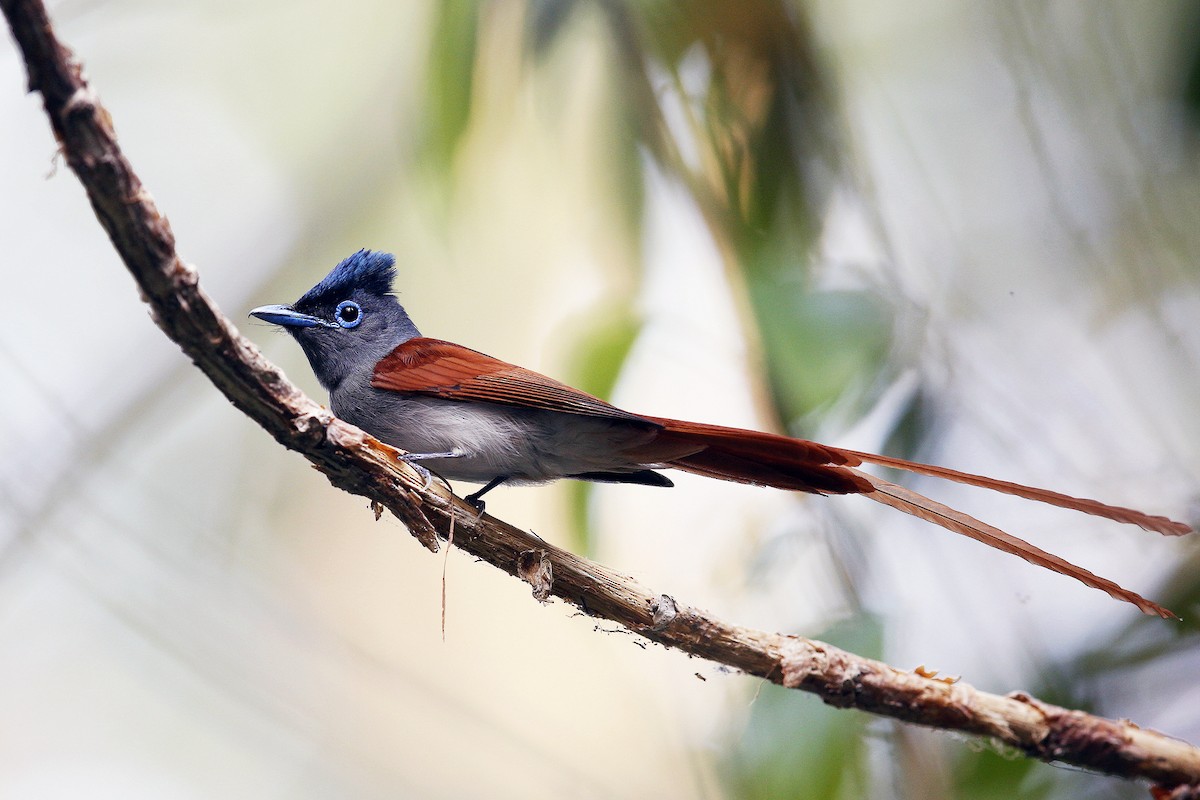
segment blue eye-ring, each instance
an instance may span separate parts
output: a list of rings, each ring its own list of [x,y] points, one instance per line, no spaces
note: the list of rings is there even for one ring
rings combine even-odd
[[[342,301],[337,307],[335,313],[335,319],[340,326],[347,329],[351,329],[356,327],[362,323],[363,315],[360,305],[353,301]]]

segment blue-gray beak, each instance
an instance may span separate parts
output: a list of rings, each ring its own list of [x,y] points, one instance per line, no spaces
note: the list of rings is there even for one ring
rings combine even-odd
[[[316,317],[301,313],[286,305],[268,305],[253,309],[249,315],[270,323],[291,328],[326,327],[336,327],[336,325]]]

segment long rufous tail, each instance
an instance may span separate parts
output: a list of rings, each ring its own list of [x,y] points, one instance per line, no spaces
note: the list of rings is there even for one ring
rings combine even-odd
[[[1167,518],[1042,489],[901,459],[848,450],[766,433],[650,417],[663,427],[656,438],[630,453],[646,463],[656,463],[723,480],[822,494],[859,494],[1069,577],[1133,604],[1146,613],[1171,618],[1177,615],[1156,603],[1001,530],[898,485],[856,469],[865,462],[972,485],[1131,524],[1166,535],[1180,535],[1190,532],[1190,526]]]

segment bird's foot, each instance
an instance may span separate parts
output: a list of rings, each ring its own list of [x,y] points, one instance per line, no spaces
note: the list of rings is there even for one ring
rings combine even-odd
[[[476,519],[481,518],[485,512],[486,502],[477,495],[480,493],[474,493],[464,497],[464,501],[471,506],[477,511]]]
[[[441,481],[448,490],[452,490],[449,483],[445,478],[430,470],[419,462],[430,458],[451,458],[463,455],[461,451],[455,450],[444,453],[425,454],[417,453],[404,453],[398,456],[398,460],[402,461],[414,469],[423,479],[422,491],[428,489],[434,477]]]
[[[422,479],[421,491],[427,490],[431,484],[433,477],[433,473],[428,469],[422,465],[414,461],[413,462],[401,456],[400,460],[403,461],[417,473]]]
[[[482,517],[486,504],[482,497],[486,493],[490,491],[503,483],[507,480],[507,476],[497,476],[490,481],[478,491],[464,497],[464,501],[468,503],[478,511],[479,517]]]

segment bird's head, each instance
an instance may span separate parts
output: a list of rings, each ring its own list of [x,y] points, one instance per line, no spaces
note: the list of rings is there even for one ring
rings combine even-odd
[[[321,281],[292,305],[270,305],[256,308],[250,312],[250,316],[284,327],[300,344],[322,386],[331,391],[348,375],[361,371],[371,372],[378,361],[398,345],[421,334],[391,292],[395,271],[395,258],[390,254],[363,249],[343,260]]]

